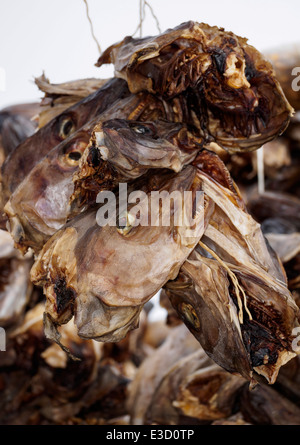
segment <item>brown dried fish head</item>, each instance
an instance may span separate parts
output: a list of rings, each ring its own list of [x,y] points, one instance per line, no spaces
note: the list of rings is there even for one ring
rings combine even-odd
[[[137,121],[121,119],[110,119],[95,127],[91,141],[80,164],[79,171],[74,174],[75,191],[71,199],[73,207],[95,202],[97,193],[102,190],[114,188],[120,182],[129,182],[145,174],[151,168],[167,168],[177,172],[194,159],[202,144],[201,138],[196,138],[192,130],[182,123],[174,123],[163,120],[156,120],[152,122]]]
[[[209,201],[205,201],[204,206],[196,207],[196,230],[191,233],[189,224],[177,227],[172,217],[169,225],[156,224],[149,226],[135,224],[129,217],[126,224],[108,225],[100,226],[96,208],[92,209],[76,217],[47,242],[41,252],[31,272],[31,277],[34,283],[43,285],[47,300],[46,310],[57,324],[64,323],[74,314],[79,333],[82,337],[110,341],[118,340],[131,328],[135,326],[138,315],[143,305],[171,278],[175,278],[181,265],[195,246],[202,234],[211,208]],[[144,185],[147,192],[142,201],[146,204],[154,185],[157,191],[180,192],[202,186],[195,176],[195,168],[188,166],[178,174],[170,173],[153,175]],[[58,311],[59,301],[64,295],[69,302],[62,312]],[[161,206],[157,217],[161,219],[163,210]],[[188,211],[196,204],[192,201]],[[130,260],[131,267],[127,268]]]
[[[216,26],[212,27],[206,24],[188,21],[157,36],[140,39],[126,38],[121,42],[108,48],[99,58],[97,66],[107,63],[114,63],[115,75],[126,80],[131,92],[148,91],[168,99],[183,94],[187,105],[191,112],[191,119],[199,129],[200,134],[207,138],[211,138],[230,152],[254,150],[283,132],[287,126],[293,111],[275,77],[272,65],[254,48],[247,44],[247,40]]]
[[[66,222],[70,208],[69,201],[73,191],[72,175],[77,170],[80,159],[89,141],[90,132],[87,128],[78,131],[55,147],[50,152],[44,159],[37,163],[24,179],[11,196],[4,209],[8,219],[8,227],[13,237],[16,247],[24,252],[30,247],[36,251],[40,250],[47,239],[63,226]]]
[[[129,94],[127,87],[124,81],[117,79],[112,79],[101,88],[87,97],[67,109],[62,113],[54,118],[22,143],[18,147],[6,160],[2,168],[4,201],[6,202],[14,191],[36,164],[48,154],[50,150],[73,134],[94,117],[102,112],[116,100],[121,97]]]

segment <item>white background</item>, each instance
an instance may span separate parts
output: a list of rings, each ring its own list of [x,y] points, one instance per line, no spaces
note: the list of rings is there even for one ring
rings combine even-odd
[[[44,71],[52,83],[88,77],[110,77],[113,73],[112,67],[95,68],[94,64],[99,56],[97,46],[92,38],[83,0],[0,0],[0,108],[11,104],[38,100],[41,96],[32,80]],[[249,43],[262,50],[300,41],[300,0],[149,0],[159,20],[162,30],[175,26],[187,20],[193,20],[223,27],[249,39]],[[139,21],[139,0],[88,0],[89,10],[94,26],[94,30],[102,49],[134,32]],[[143,35],[157,34],[157,27],[148,9]],[[5,74],[5,91],[3,91],[3,70]]]

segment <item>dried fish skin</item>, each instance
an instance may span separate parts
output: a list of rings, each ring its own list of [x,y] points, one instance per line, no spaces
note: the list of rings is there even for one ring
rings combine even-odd
[[[145,416],[145,424],[172,425],[176,425],[184,423],[189,423],[192,419],[194,424],[198,420],[209,420],[203,416],[197,416],[192,410],[185,412],[184,408],[181,404],[181,392],[184,392],[185,381],[191,375],[196,372],[199,368],[211,365],[211,361],[206,355],[203,350],[199,349],[195,352],[184,356],[176,361],[172,367],[165,369],[163,374],[162,374],[153,394]],[[193,399],[195,405],[200,406],[201,401]],[[186,400],[186,404],[191,406],[193,403]],[[141,394],[142,396],[142,390],[140,387]]]
[[[0,156],[0,161],[3,155],[3,161],[20,143],[33,134],[36,128],[36,122],[32,120],[39,110],[39,104],[35,103],[29,103],[27,104],[21,104],[5,108],[0,111],[0,152],[4,151]],[[2,165],[1,161],[0,165]]]
[[[190,87],[195,87],[199,80],[211,66],[213,57],[215,58],[218,69],[224,73],[228,84],[236,88],[250,85],[244,73],[245,68],[242,48],[242,44],[246,45],[246,39],[239,38],[232,33],[226,32],[222,28],[212,27],[206,24],[189,21],[184,23],[157,36],[138,39],[127,37],[121,42],[111,46],[98,59],[96,66],[100,66],[106,63],[113,63],[115,67],[115,75],[125,79],[128,83],[130,91],[136,93],[144,90],[166,97],[172,97],[185,91]],[[241,66],[232,66],[234,59],[239,57]]]
[[[226,272],[215,260],[201,257],[194,251],[183,265],[179,274],[175,281],[167,283],[164,288],[172,304],[181,319],[196,338],[210,358],[229,372],[240,374],[249,380],[253,376],[247,350],[244,344],[237,312],[236,306],[229,293],[229,282]]]
[[[101,127],[94,130],[94,147],[99,149],[103,160],[109,161],[116,170],[120,171],[122,177],[127,181],[135,179],[145,173],[147,168],[168,168],[176,172],[180,171],[184,165],[190,163],[195,157],[201,146],[200,142],[193,143],[191,136],[189,140],[188,129],[184,125],[177,123],[173,123],[162,121],[148,122],[128,121],[124,119],[113,119],[102,123]],[[144,169],[141,174],[140,169]]]
[[[172,329],[164,343],[157,349],[142,363],[129,387],[128,408],[132,425],[144,424],[173,425],[194,424],[207,424],[215,420],[230,416],[239,396],[239,389],[246,383],[243,378],[231,375],[215,364],[202,349],[188,330],[182,324]]]
[[[64,112],[57,116],[18,146],[18,149],[13,151],[7,159],[2,167],[2,174],[4,201],[5,203],[17,187],[28,174],[35,165],[48,154],[51,149],[70,136],[76,131],[98,114],[102,112],[116,100],[129,94],[129,92],[125,82],[119,79],[112,79],[101,88],[64,111]]]
[[[137,425],[145,424],[147,412],[151,404],[151,400],[164,376],[181,359],[194,353],[199,354],[199,344],[183,324],[171,329],[171,331],[161,346],[155,350],[151,356],[147,357],[138,369],[134,379],[129,386],[127,406],[130,414],[130,424]]]
[[[300,421],[300,410],[298,406],[283,396],[272,387],[262,384],[250,391],[246,386],[244,387],[240,397],[240,405],[241,411],[245,419],[254,424],[263,425],[299,425]]]
[[[7,328],[13,326],[23,315],[27,304],[31,295],[32,289],[32,285],[29,278],[29,274],[32,263],[32,258],[23,258],[18,251],[14,249],[13,242],[9,233],[3,230],[0,230],[0,312],[0,326]]]
[[[100,79],[94,78],[82,79],[56,84],[51,83],[44,73],[35,79],[35,83],[37,86],[44,94],[40,104],[40,111],[38,114],[38,124],[39,128],[44,127],[47,123],[73,105],[102,87],[110,79]]]
[[[166,283],[165,289],[175,309],[210,357],[229,372],[237,372],[249,380],[258,379],[257,373],[263,375],[269,383],[275,383],[280,367],[297,354],[293,349],[294,328],[299,327],[299,311],[287,286],[286,274],[278,257],[267,244],[259,225],[248,212],[234,184],[230,181],[226,186],[226,175],[222,171],[220,159],[213,178],[209,176],[210,165],[214,155],[207,152],[199,154],[193,164],[199,164],[198,176],[202,178],[204,192],[215,204],[209,223],[198,245],[184,264],[176,280]]]
[[[185,124],[168,122],[157,118],[154,122],[119,119],[110,119],[96,126],[89,144],[80,163],[79,170],[73,175],[74,187],[74,193],[71,199],[73,208],[95,202],[97,193],[106,189],[113,189],[120,182],[130,182],[145,174],[148,170],[157,168],[168,169],[178,172],[195,158],[203,143],[200,138],[195,138],[194,134]]]
[[[251,275],[249,270],[226,263],[225,268],[214,259],[206,258],[195,250],[182,267],[179,275],[174,282],[168,282],[165,288],[172,304],[189,329],[193,333],[209,356],[222,367],[232,373],[238,373],[248,380],[258,379],[257,374],[263,375],[269,383],[275,383],[280,367],[296,355],[292,348],[293,334],[293,329],[298,326],[298,309],[284,286],[278,286],[274,292],[275,282],[267,286],[263,280],[259,280],[255,274]],[[247,299],[247,309],[251,317],[245,311],[241,322],[234,286],[227,268],[234,273]]]
[[[210,201],[196,204],[196,194],[184,211],[190,212],[195,204],[195,218],[196,229],[192,234],[189,225],[175,226],[174,218],[167,226],[156,224],[150,226],[129,224],[125,231],[117,226],[109,225],[99,226],[96,219],[97,209],[92,209],[74,218],[62,229],[55,234],[45,245],[31,271],[31,280],[38,285],[43,285],[47,300],[46,311],[56,324],[66,323],[75,313],[75,321],[81,337],[107,341],[117,341],[126,334],[130,328],[135,327],[141,307],[171,278],[175,278],[182,264],[191,252],[202,235],[211,209]],[[195,167],[188,166],[178,174],[170,173],[152,175],[150,180],[145,183],[146,196],[140,203],[147,204],[154,183],[158,191],[180,192],[180,201],[177,205],[182,205],[181,192],[188,190],[201,190],[201,183],[197,179]],[[164,211],[161,206],[157,217],[161,218]],[[128,268],[128,258],[135,259]],[[176,208],[175,202],[172,214]],[[175,200],[179,199],[177,194]]]
[[[120,119],[131,115],[142,104],[145,112],[151,103],[147,102],[146,110],[144,101],[131,95],[114,102],[105,110],[51,150],[41,161],[36,164],[14,191],[4,209],[9,221],[9,228],[17,247],[24,252],[29,246],[37,252],[54,232],[64,225],[66,221],[82,210],[81,201],[95,203],[97,193],[106,188],[111,189],[120,182],[126,182],[142,175],[150,168],[168,168],[178,171],[195,157],[199,148],[200,141],[194,142],[194,136],[182,125],[168,122],[142,123]],[[105,160],[99,159],[101,151],[106,153]],[[75,190],[71,179],[75,173]],[[93,133],[92,141],[88,142]],[[87,154],[84,154],[87,146]]]
[[[94,128],[103,120],[110,118],[127,116],[141,101],[131,96],[115,101],[104,111],[85,124],[77,131],[56,146],[40,161],[35,165],[15,190],[6,204],[5,211],[9,221],[9,229],[15,241],[16,246],[22,251],[26,251],[30,247],[39,252],[46,240],[67,222],[66,221],[82,210],[81,205],[77,210],[77,202],[70,207],[70,199],[75,193],[72,177],[78,170],[85,150],[88,145]],[[117,180],[121,180],[116,171],[105,163],[104,170],[107,171],[106,181],[110,184],[110,189]],[[97,192],[93,197],[92,203],[95,204]],[[80,188],[79,198],[80,202],[83,198]]]
[[[223,29],[191,21],[182,24],[157,36],[140,39],[126,37],[123,41],[109,47],[100,57],[96,65],[100,66],[105,63],[113,63],[115,67],[115,75],[126,80],[131,92],[148,91],[168,99],[183,93],[188,107],[192,110],[191,120],[197,122],[200,134],[215,141],[230,152],[255,150],[284,131],[293,113],[293,109],[286,99],[279,83],[275,77],[272,65],[254,48],[247,44],[247,40]]]
[[[31,295],[32,287],[29,278],[29,274],[32,263],[31,261],[14,258],[9,258],[11,259],[0,260],[0,324],[3,328],[17,322],[19,318],[23,313]]]
[[[277,256],[268,245],[262,232],[260,226],[248,212],[243,202],[239,196],[231,190],[227,189],[220,184],[213,180],[204,172],[198,172],[203,182],[203,192],[216,203],[215,211],[212,215],[212,220],[207,229],[206,235],[214,244],[213,248],[220,257],[230,263],[256,269],[260,268],[259,274],[268,274],[279,282],[286,284],[286,275],[282,265]]]
[[[1,168],[8,155],[14,151],[17,146],[34,133],[37,125],[33,118],[39,109],[39,104],[33,103],[28,103],[26,104],[20,104],[5,108],[0,111],[0,190],[2,190],[2,179]],[[0,199],[0,227],[5,229],[6,219],[3,213],[3,207],[5,203],[1,192]]]
[[[180,383],[173,405],[184,415],[202,421],[210,421],[223,418],[228,416],[233,412],[239,393],[240,389],[245,383],[244,379],[238,376],[231,375],[215,364],[208,364],[200,362],[198,368],[194,372],[190,372]]]
[[[270,342],[270,354],[267,366],[262,363],[262,358],[257,361],[257,354],[259,349],[255,348],[249,353],[256,372],[261,372],[269,382],[274,383],[281,365],[293,357],[295,353],[292,349],[293,331],[299,324],[299,312],[288,289],[285,272],[279,259],[268,247],[264,240],[258,224],[253,221],[247,226],[252,228],[248,235],[243,237],[247,247],[243,247],[242,241],[238,241],[237,234],[230,236],[229,224],[224,228],[225,219],[223,215],[218,218],[218,211],[215,211],[212,217],[212,224],[208,226],[203,242],[214,250],[219,257],[223,259],[237,278],[247,297],[247,306],[253,318],[249,323],[253,325],[253,332],[251,326],[241,326],[242,330],[249,330],[250,337],[254,334],[253,343],[257,342],[256,336],[263,337],[255,332],[257,328],[266,330],[265,338]],[[231,222],[241,233],[237,216],[235,219],[231,218]],[[223,211],[229,215],[228,211],[230,204],[225,207],[225,202],[223,202]],[[226,239],[218,235],[217,230],[226,234]],[[241,219],[243,212],[238,212]],[[252,220],[249,214],[247,219]],[[248,249],[248,255],[244,255]],[[246,229],[247,223],[243,227]],[[243,331],[243,336],[247,335]]]
[[[96,418],[109,419],[113,416],[126,414],[125,405],[126,391],[129,381],[124,364],[114,360],[113,354],[109,357],[104,357],[102,345],[92,340],[82,340],[77,336],[76,327],[71,323],[61,327],[62,342],[81,360],[73,361],[56,344],[52,344],[45,338],[43,330],[43,316],[44,306],[41,302],[27,312],[21,324],[11,332],[8,340],[9,352],[11,356],[11,363],[6,362],[1,354],[1,368],[0,377],[3,384],[2,395],[0,403],[1,409],[0,424],[69,424],[80,420],[84,423],[84,419],[94,414]]]
[[[58,230],[66,223],[70,209],[69,201],[74,189],[72,179],[73,172],[78,168],[79,160],[88,144],[90,133],[87,127],[78,131],[66,141],[62,142],[50,151],[48,155],[34,167],[15,190],[6,204],[4,209],[8,222],[7,226],[14,240],[16,248],[25,253],[30,248],[39,251],[45,242]]]

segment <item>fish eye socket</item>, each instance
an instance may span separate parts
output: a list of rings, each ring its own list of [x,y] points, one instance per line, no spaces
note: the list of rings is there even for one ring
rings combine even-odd
[[[82,154],[78,151],[74,151],[67,154],[67,162],[70,166],[74,166],[78,165],[79,162],[82,156]]]
[[[78,165],[80,160],[87,145],[86,141],[81,140],[77,140],[67,147],[62,159],[63,165],[67,165],[71,167],[74,167]]]
[[[131,126],[131,128],[134,132],[140,135],[152,135],[153,133],[151,129],[147,126],[143,125],[135,125]]]
[[[67,117],[61,121],[59,128],[59,135],[61,139],[65,139],[71,134],[75,131],[75,124],[72,119],[73,118]]]
[[[194,308],[191,304],[183,302],[179,305],[178,309],[184,320],[188,322],[194,329],[199,330],[200,328],[200,321]]]
[[[66,160],[68,165],[72,167],[75,166],[77,166],[82,156],[81,152],[77,151],[72,151],[66,155]]]
[[[69,159],[76,161],[79,161],[81,158],[82,154],[78,151],[73,151],[75,152],[70,152],[68,155]]]

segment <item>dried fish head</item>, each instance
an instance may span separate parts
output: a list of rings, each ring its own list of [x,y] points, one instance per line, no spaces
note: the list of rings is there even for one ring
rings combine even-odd
[[[171,278],[175,278],[181,265],[193,249],[202,235],[208,216],[212,209],[209,200],[196,203],[196,193],[183,211],[190,212],[195,211],[195,231],[191,230],[189,221],[177,226],[174,217],[177,209],[183,206],[182,193],[187,190],[201,190],[201,184],[195,174],[196,170],[190,165],[177,174],[167,172],[151,176],[144,184],[144,194],[138,206],[148,205],[152,190],[170,192],[176,191],[169,224],[164,225],[160,222],[167,211],[166,207],[160,206],[150,225],[135,224],[142,207],[129,206],[126,219],[119,207],[116,225],[99,225],[98,209],[92,209],[74,218],[45,244],[31,272],[32,282],[43,285],[47,300],[46,312],[56,324],[66,323],[75,313],[75,321],[80,337],[109,341],[116,341],[123,337],[129,329],[136,325],[139,313],[146,302]],[[100,207],[102,216],[109,209]],[[113,219],[116,215],[112,214],[108,217]]]
[[[3,160],[23,141],[34,133],[37,125],[33,119],[39,110],[39,104],[33,103],[26,104],[21,104],[5,108],[0,111],[0,153],[3,149]]]
[[[35,82],[39,89],[44,93],[44,97],[42,98],[38,115],[38,126],[41,128],[54,118],[62,113],[67,109],[84,98],[90,95],[102,87],[108,80],[92,78],[75,80],[58,84],[51,83],[43,73],[40,77],[35,78]]]
[[[183,125],[162,121],[143,123],[121,119],[112,119],[99,124],[105,116],[110,115],[127,113],[128,99],[119,101],[97,118],[88,123],[64,141],[51,150],[49,154],[34,167],[14,192],[5,207],[5,211],[9,220],[9,226],[17,247],[24,251],[30,246],[37,252],[52,235],[65,224],[68,218],[81,210],[81,202],[91,201],[94,205],[98,191],[105,189],[113,189],[120,182],[128,182],[144,174],[151,168],[167,168],[178,171],[194,159],[199,149],[200,142],[194,142],[193,137]],[[75,172],[75,190],[71,179]],[[89,187],[91,179],[93,182],[92,193]],[[90,142],[88,141],[93,131],[93,136]],[[69,202],[71,198],[72,209]]]
[[[51,149],[47,155],[34,165],[11,195],[5,207],[5,211],[9,221],[9,229],[13,236],[16,246],[23,251],[30,247],[37,251],[41,249],[45,241],[61,227],[70,216],[70,208],[69,201],[74,191],[72,176],[78,169],[80,161],[84,151],[88,144],[94,128],[100,122],[110,116],[127,115],[130,111],[130,105],[135,108],[140,100],[133,97],[127,98],[129,92],[123,81],[121,86],[114,88],[115,84],[109,82],[90,99],[95,109],[90,110],[91,119],[84,123],[80,129],[74,132],[64,140]],[[111,176],[110,181],[114,180],[114,172],[108,167]],[[47,125],[38,131],[42,132]],[[88,101],[87,105],[92,106]]]
[[[159,119],[152,122],[139,121],[120,119],[110,119],[95,127],[92,138],[81,162],[79,169],[74,175],[74,193],[71,199],[74,208],[95,202],[97,193],[102,190],[114,188],[120,182],[129,182],[145,174],[149,169],[160,168],[167,168],[177,172],[194,159],[203,142],[185,125],[180,123],[174,123]]]
[[[78,167],[80,159],[89,141],[90,132],[87,128],[78,131],[51,150],[49,154],[42,160],[36,164],[16,189],[4,207],[4,211],[8,219],[8,228],[15,242],[15,246],[24,252],[30,247],[38,252],[47,240],[52,235],[66,223],[70,208],[69,201],[74,189],[72,180],[72,176]]]
[[[87,97],[67,109],[62,113],[54,118],[44,126],[18,146],[5,161],[2,169],[4,202],[6,202],[14,191],[20,184],[36,164],[41,160],[57,145],[71,136],[85,124],[98,114],[102,112],[116,100],[124,95],[129,94],[125,82],[119,79],[112,79],[101,88]]]
[[[131,418],[131,423],[134,425],[144,424],[146,421],[147,412],[151,405],[152,398],[160,384],[166,374],[171,371],[178,361],[182,360],[186,357],[190,357],[196,354],[198,358],[204,352],[199,350],[199,344],[183,324],[171,329],[170,333],[160,347],[155,350],[150,356],[146,358],[137,371],[134,379],[129,387],[129,393],[127,405]],[[206,355],[206,360],[210,359]]]
[[[203,258],[194,251],[182,268],[178,276],[174,282],[168,282],[164,288],[179,316],[193,334],[198,340],[205,351],[213,360],[229,372],[234,373],[238,372],[248,379],[252,377],[248,354],[242,338],[236,307],[229,294],[229,281],[225,271],[212,259]],[[185,272],[187,266],[189,273]]]
[[[191,118],[197,125],[202,136],[210,138],[231,152],[238,151],[250,151],[258,148],[284,131],[288,124],[293,111],[275,77],[272,65],[254,48],[247,44],[247,40],[223,29],[191,21],[182,24],[157,36],[140,39],[127,38],[105,50],[97,62],[97,66],[107,63],[113,63],[115,67],[115,75],[126,80],[131,92],[135,93],[145,90],[162,96],[168,100],[183,93],[187,105],[191,111]]]
[[[201,147],[201,141],[194,142],[191,133],[189,134],[186,125],[159,120],[152,122],[147,122],[129,121],[122,119],[116,119],[103,122],[99,133],[96,128],[94,132],[95,144],[100,151],[100,154],[103,160],[109,160],[115,169],[120,170],[126,180],[133,179],[141,175],[140,169],[155,168],[168,168],[176,172],[180,171],[184,164],[190,163],[195,157],[198,151]]]
[[[19,252],[14,248],[13,241],[9,233],[3,230],[0,230],[0,326],[5,327],[11,326],[19,320],[23,315],[27,304],[31,295],[32,289],[32,285],[29,278],[29,274],[32,263],[32,258],[23,258]]]
[[[0,197],[0,227],[5,229],[6,219],[3,213],[3,209],[5,202],[5,200],[2,195],[2,175],[1,168],[6,158],[14,151],[17,146],[34,133],[37,125],[33,118],[39,109],[39,104],[33,103],[26,104],[21,104],[5,108],[0,111],[0,188],[1,192]]]
[[[248,379],[259,379],[258,374],[262,375],[270,383],[275,383],[280,367],[298,354],[293,347],[293,341],[295,337],[295,330],[299,325],[299,310],[287,287],[286,276],[282,265],[276,254],[270,248],[266,242],[259,226],[247,212],[241,199],[236,193],[207,175],[209,169],[206,162],[201,162],[199,174],[203,181],[203,190],[215,204],[209,223],[199,244],[184,264],[176,280],[164,285],[172,303],[185,323],[201,344],[207,353],[221,366],[230,372],[237,372]],[[201,153],[194,163],[201,159]]]

